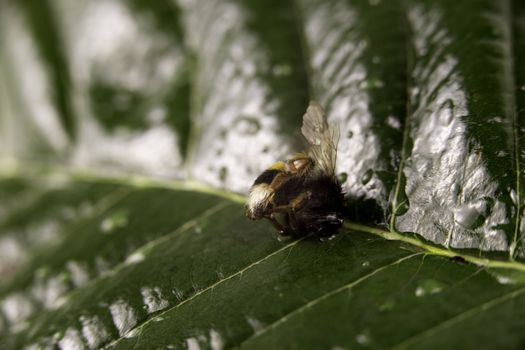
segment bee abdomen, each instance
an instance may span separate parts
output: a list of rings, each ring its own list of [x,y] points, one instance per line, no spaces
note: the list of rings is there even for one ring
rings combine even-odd
[[[336,179],[330,176],[322,176],[305,183],[305,188],[309,190],[312,194],[302,210],[297,213],[298,219],[302,224],[307,232],[315,232],[320,236],[327,236],[337,232],[343,223],[344,211],[344,196],[340,186]]]

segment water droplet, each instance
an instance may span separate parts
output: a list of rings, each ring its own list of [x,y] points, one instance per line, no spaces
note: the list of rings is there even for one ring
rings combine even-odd
[[[332,240],[336,237],[337,237],[337,234],[333,234],[328,236],[323,236],[318,239],[322,242],[328,242]]]
[[[348,177],[348,174],[345,172],[341,173],[338,176],[339,183],[342,184],[346,182]]]
[[[518,205],[518,198],[517,193],[513,188],[510,192],[510,196],[513,204],[516,206]]]
[[[235,123],[235,128],[240,134],[247,135],[253,135],[257,133],[261,128],[260,122],[254,117],[250,117],[244,116],[238,119]]]
[[[369,0],[369,2],[370,6],[374,6],[378,5],[381,1],[382,0]]]
[[[140,251],[136,251],[127,257],[125,261],[125,264],[134,264],[143,261],[145,257],[144,253]]]
[[[374,173],[372,169],[368,169],[364,174],[361,179],[362,184],[364,185],[368,183],[371,180]]]
[[[495,276],[497,280],[500,284],[506,285],[510,285],[515,284],[514,280],[508,276],[497,275]]]
[[[355,339],[357,343],[363,345],[367,346],[371,344],[372,340],[371,338],[370,331],[368,330],[364,330],[364,331],[358,334]]]
[[[502,270],[490,270],[489,271],[500,284],[505,285],[514,285],[521,284],[519,285],[525,284],[525,278],[521,272],[517,271],[507,270]]]
[[[219,173],[219,178],[221,182],[225,182],[226,179],[228,174],[228,169],[224,166],[220,168]]]
[[[121,210],[112,214],[108,217],[104,218],[100,224],[100,228],[103,233],[110,233],[115,230],[122,227],[126,226],[128,222],[128,215],[126,211]]]
[[[466,205],[467,206],[462,206],[454,210],[454,214],[455,222],[464,227],[468,229],[473,228],[474,224],[480,218],[480,214],[477,210]]]
[[[370,262],[368,261],[364,261],[362,264],[363,267],[369,267],[370,266]]]
[[[397,130],[401,128],[401,123],[399,119],[396,117],[391,115],[389,116],[388,116],[386,120],[386,124],[392,128]]]
[[[377,64],[381,62],[381,57],[377,56],[374,55],[372,58],[372,63]],[[376,0],[371,0],[374,1],[378,1]]]
[[[489,211],[489,204],[486,199],[481,199],[466,203],[454,209],[454,219],[456,223],[467,229],[474,229],[480,226],[484,221]]]
[[[154,288],[146,287],[141,287],[141,293],[143,297],[143,301],[146,307],[148,313],[152,313],[163,309],[169,306],[169,303],[167,299],[163,298],[162,292],[160,287],[152,287]]]
[[[442,291],[446,286],[445,284],[441,282],[434,279],[425,279],[419,284],[415,291],[415,295],[418,297],[421,297],[436,294]]]

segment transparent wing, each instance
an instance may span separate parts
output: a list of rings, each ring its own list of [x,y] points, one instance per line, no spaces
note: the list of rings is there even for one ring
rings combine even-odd
[[[325,114],[322,108],[317,102],[311,101],[307,110],[303,117],[303,124],[301,130],[302,134],[310,145],[308,155],[315,160],[321,170],[328,174],[335,174],[335,165],[337,153],[336,143],[338,138],[338,133],[336,129],[333,129],[328,125]]]

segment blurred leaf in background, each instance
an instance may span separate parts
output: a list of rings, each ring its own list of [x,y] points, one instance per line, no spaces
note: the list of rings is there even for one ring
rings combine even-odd
[[[465,1],[385,0],[217,0],[209,1],[185,0],[130,1],[0,0],[0,345],[1,349],[199,348],[334,348],[522,348],[525,305],[523,141],[525,106],[525,6],[522,1],[470,0]],[[243,214],[244,196],[255,177],[269,165],[303,148],[298,131],[308,100],[318,100],[326,109],[329,121],[340,129],[337,172],[346,194],[350,215],[341,234],[324,243],[312,238],[281,242],[267,223],[247,221]]]

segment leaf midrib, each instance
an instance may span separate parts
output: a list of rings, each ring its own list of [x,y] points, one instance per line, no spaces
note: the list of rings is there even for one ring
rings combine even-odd
[[[217,196],[239,204],[245,204],[246,197],[240,194],[217,189],[198,181],[169,181],[143,176],[111,176],[83,170],[73,170],[62,167],[47,168],[47,173],[42,173],[42,168],[34,165],[24,163],[23,166],[18,166],[4,172],[0,165],[0,180],[7,178],[27,178],[29,174],[39,173],[40,179],[56,176],[68,176],[73,180],[94,183],[111,183],[128,186],[135,188],[156,188],[160,189],[190,191]],[[345,227],[352,230],[372,234],[388,240],[400,241],[424,250],[430,254],[449,258],[460,257],[473,264],[484,267],[505,269],[525,272],[525,263],[518,261],[504,261],[470,255],[439,246],[426,243],[420,239],[408,236],[393,230],[387,230],[358,223],[346,222]],[[23,171],[19,169],[32,169],[32,171]]]

